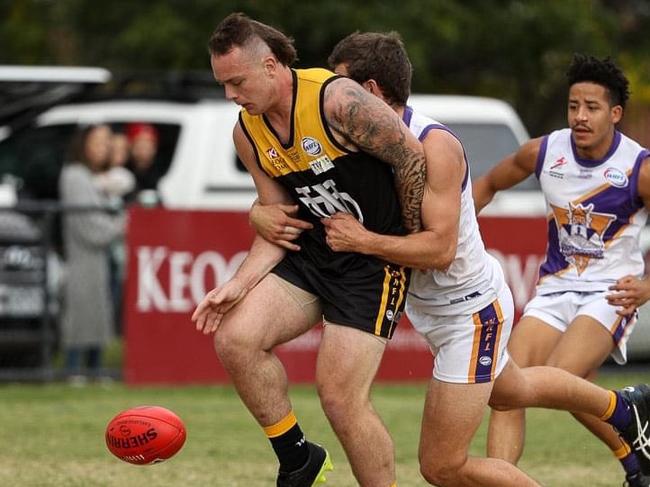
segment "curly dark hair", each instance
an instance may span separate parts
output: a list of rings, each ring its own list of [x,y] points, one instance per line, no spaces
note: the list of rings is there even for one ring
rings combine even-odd
[[[382,33],[372,32],[361,33],[357,31],[342,39],[334,48],[328,59],[328,63],[332,69],[341,64],[346,65],[348,76],[359,84],[372,79],[376,81],[386,100],[390,104],[406,105],[410,92],[412,73],[412,66],[401,38],[397,32]]]
[[[629,88],[629,82],[622,71],[613,61],[609,56],[601,60],[593,56],[576,53],[567,72],[567,77],[569,86],[581,82],[592,82],[601,85],[607,89],[611,106],[620,105],[623,109],[630,95]]]
[[[259,38],[266,44],[279,62],[286,66],[292,65],[297,59],[297,53],[292,39],[277,29],[252,19],[243,13],[238,12],[229,15],[219,23],[208,42],[208,48],[211,55],[223,55],[227,53],[235,46],[241,47],[254,38]]]

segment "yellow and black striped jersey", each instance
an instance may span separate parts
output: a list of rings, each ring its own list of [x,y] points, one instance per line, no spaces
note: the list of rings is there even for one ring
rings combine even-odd
[[[323,98],[326,85],[339,77],[322,68],[293,70],[293,96],[290,133],[287,143],[282,143],[271,125],[264,115],[251,115],[243,109],[240,113],[240,125],[254,148],[258,164],[264,172],[284,186],[300,206],[299,217],[314,224],[314,229],[302,234],[298,243],[313,260],[332,260],[334,256],[325,243],[325,232],[320,220],[339,212],[350,212],[368,229],[377,233],[398,235],[404,234],[399,201],[395,187],[392,166],[363,151],[355,152],[347,149],[334,138],[323,113]]]

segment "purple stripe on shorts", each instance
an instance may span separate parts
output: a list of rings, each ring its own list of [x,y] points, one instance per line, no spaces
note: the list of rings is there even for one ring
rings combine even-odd
[[[631,315],[623,316],[619,324],[614,331],[612,335],[613,340],[616,345],[618,345],[625,333],[626,328],[631,325],[636,321],[637,317],[638,311],[634,311]]]
[[[478,355],[476,364],[475,375],[475,383],[491,382],[492,378],[492,372],[496,358],[495,348],[501,323],[493,303],[479,311],[480,324],[482,325],[480,335],[479,346],[477,352]]]

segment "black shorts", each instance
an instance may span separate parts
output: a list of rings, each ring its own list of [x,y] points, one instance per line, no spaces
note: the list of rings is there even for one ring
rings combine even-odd
[[[403,312],[410,276],[410,269],[373,258],[359,255],[352,266],[347,266],[344,272],[332,272],[329,264],[327,269],[319,268],[299,252],[291,252],[271,271],[275,274],[298,287],[319,297],[322,303],[323,315],[326,321],[359,329],[390,340]]]

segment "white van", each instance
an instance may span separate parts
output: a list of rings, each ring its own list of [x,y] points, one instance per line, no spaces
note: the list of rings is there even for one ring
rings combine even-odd
[[[0,142],[0,174],[12,166],[26,190],[36,193],[37,197],[46,196],[38,189],[46,184],[37,178],[46,177],[51,170],[41,174],[36,170],[45,164],[60,167],[63,160],[66,142],[78,126],[91,123],[107,123],[119,130],[126,124],[133,122],[146,122],[156,127],[160,135],[159,157],[157,163],[162,166],[159,192],[164,206],[170,208],[240,210],[247,209],[254,198],[254,187],[251,179],[236,156],[232,139],[232,130],[237,120],[238,106],[225,100],[201,99],[180,101],[112,99],[103,101],[59,105],[48,110],[36,118],[33,128]],[[514,150],[527,139],[528,135],[521,121],[511,106],[500,100],[479,97],[431,95],[413,95],[408,103],[419,111],[449,126],[463,141],[470,161],[473,178],[482,174],[497,161]],[[519,186],[522,191],[538,188],[532,178]],[[515,205],[521,212],[523,205]]]

